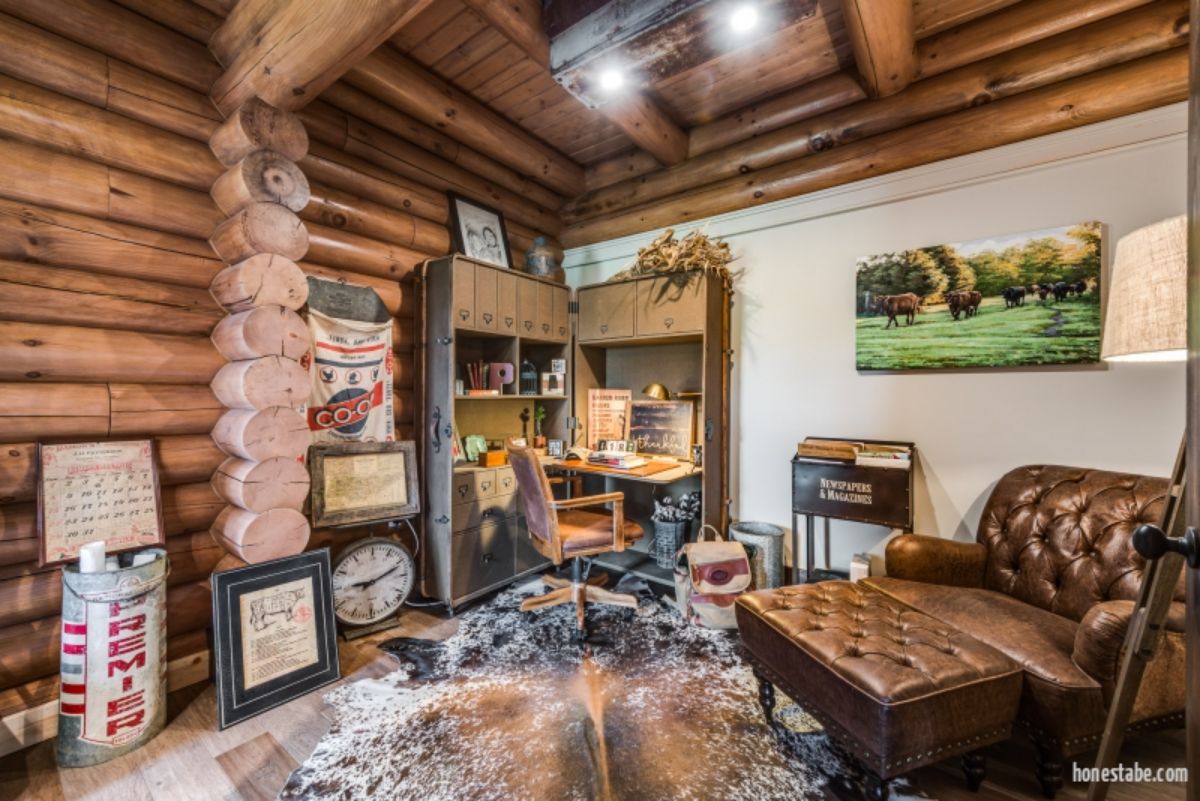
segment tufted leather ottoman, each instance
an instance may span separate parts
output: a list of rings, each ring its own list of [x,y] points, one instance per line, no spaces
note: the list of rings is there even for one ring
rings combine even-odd
[[[824,725],[828,733],[860,761],[870,776],[869,789],[875,798],[886,798],[886,780],[930,763],[963,753],[968,782],[974,790],[984,778],[981,746],[1008,739],[1018,707],[1022,683],[1022,668],[1000,652],[931,617],[864,586],[843,580],[752,592],[738,598],[736,612],[740,635],[760,683],[760,698],[769,719],[774,705],[773,685],[777,685]]]

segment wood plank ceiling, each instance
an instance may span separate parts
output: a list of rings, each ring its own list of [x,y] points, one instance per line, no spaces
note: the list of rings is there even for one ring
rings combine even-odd
[[[389,135],[422,148],[501,187],[476,191],[527,226],[574,246],[678,224],[1180,101],[1186,99],[1188,0],[737,0],[765,10],[758,30],[717,47],[696,34],[672,50],[670,41],[656,43],[672,66],[620,90],[627,95],[592,106],[577,80],[585,66],[552,76],[549,38],[541,26],[544,5],[552,34],[563,34],[578,16],[607,6],[602,0],[586,0],[574,6],[558,0],[435,0],[417,13],[306,110],[306,122],[320,126],[334,108],[367,119],[376,129],[351,129],[349,136],[366,142]],[[732,0],[640,0],[668,11],[701,9],[708,31],[734,7]],[[469,189],[468,180],[441,174],[443,161],[423,161],[419,168],[443,183]],[[239,0],[193,0],[224,16]],[[623,0],[626,16],[646,9]]]
[[[912,84],[878,92],[857,63],[845,6],[863,0],[819,0],[773,4],[792,13],[744,42],[682,71],[631,89],[687,135],[687,160],[673,165],[646,152],[602,110],[590,108],[556,83],[547,67],[475,10],[480,0],[439,0],[385,45],[402,52],[583,167],[587,192],[566,202],[561,211],[564,245],[578,245],[651,229],[958,154],[1182,100],[1186,81],[1187,3],[1182,0],[915,0],[904,11],[913,26]],[[926,146],[901,134],[940,118],[987,121],[989,132],[962,131],[964,142],[939,141]],[[868,169],[857,162],[851,144],[870,137],[889,157]],[[1105,81],[1084,83],[1102,69],[1110,87],[1135,85],[1124,99],[1100,98]],[[1041,96],[1079,101],[1060,104],[1060,111],[1034,99]],[[988,117],[974,107],[995,103]]]

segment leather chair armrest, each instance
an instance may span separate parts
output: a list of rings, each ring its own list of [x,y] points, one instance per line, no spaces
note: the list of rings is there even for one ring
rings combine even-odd
[[[886,572],[889,577],[948,586],[982,587],[987,550],[981,543],[965,543],[925,535],[905,534],[892,539],[888,544],[885,553]]]
[[[1134,613],[1135,602],[1126,600],[1113,600],[1099,603],[1091,607],[1080,623],[1075,636],[1072,658],[1081,669],[1102,684],[1114,682],[1118,676],[1125,637]],[[1165,625],[1165,632],[1184,633],[1185,615],[1185,605],[1180,602],[1172,602]]]

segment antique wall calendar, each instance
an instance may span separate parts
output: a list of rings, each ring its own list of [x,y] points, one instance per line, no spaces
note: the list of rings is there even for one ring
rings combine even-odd
[[[113,553],[164,543],[154,440],[137,441],[43,444],[38,449],[38,518],[41,546],[39,557],[41,565],[53,564],[77,558],[81,547],[89,542],[104,541],[106,552]]]

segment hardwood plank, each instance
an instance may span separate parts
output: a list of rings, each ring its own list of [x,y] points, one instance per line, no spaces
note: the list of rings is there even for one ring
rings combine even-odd
[[[1015,4],[1020,0],[914,0],[914,24],[917,38],[932,35]]]
[[[406,53],[433,37],[449,21],[464,10],[463,4],[458,0],[438,0],[409,23],[394,34],[388,42]]]
[[[443,25],[424,40],[410,49],[409,56],[428,67],[442,59],[475,35],[487,29],[487,23],[473,11],[463,8],[455,16],[445,21]]]
[[[22,801],[66,801],[59,779],[55,758],[53,742],[48,741],[0,759],[0,798]]]
[[[298,766],[298,762],[282,747],[270,733],[264,733],[217,756],[216,761],[233,784],[244,801],[274,801],[292,771]]]

